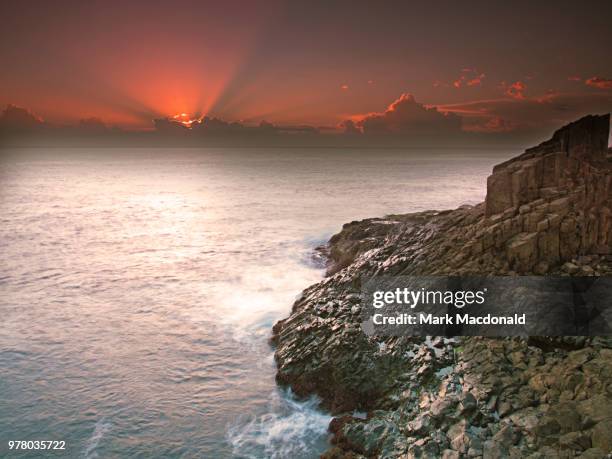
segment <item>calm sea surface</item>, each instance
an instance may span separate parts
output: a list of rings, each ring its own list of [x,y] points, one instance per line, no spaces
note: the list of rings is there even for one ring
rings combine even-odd
[[[322,270],[311,261],[311,251],[349,220],[434,208],[441,209],[482,201],[491,166],[516,152],[482,152],[303,150],[116,150],[6,150],[0,162],[0,457],[38,457],[6,451],[8,440],[66,440],[66,452],[48,457],[315,458],[326,448],[329,415],[317,409],[317,400],[298,401],[275,385],[273,351],[267,343],[273,323],[288,314],[294,299],[302,289],[322,278]]]

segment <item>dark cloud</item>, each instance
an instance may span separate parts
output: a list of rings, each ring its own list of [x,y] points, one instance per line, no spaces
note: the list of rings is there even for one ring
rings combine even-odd
[[[546,132],[552,128],[571,121],[587,114],[612,112],[612,93],[594,93],[589,95],[569,93],[550,92],[540,97],[505,98],[482,100],[464,103],[452,104],[438,106],[439,110],[452,112],[462,116],[464,130],[475,132]]]
[[[290,125],[284,125],[278,126],[266,121],[262,121],[257,125],[246,125],[240,122],[235,121],[231,122],[217,117],[210,117],[206,116],[199,119],[186,121],[180,118],[160,118],[154,120],[155,130],[159,133],[182,133],[194,137],[224,137],[229,138],[233,136],[240,137],[250,136],[257,137],[274,137],[285,134],[318,134],[319,130],[313,126],[305,125],[296,126]]]
[[[108,128],[104,122],[100,118],[94,117],[84,118],[79,121],[79,129],[92,133],[101,134],[107,132]]]
[[[182,132],[186,132],[189,128],[184,124],[171,118],[159,118],[154,120],[154,126],[156,131],[165,133]]]
[[[250,129],[259,129],[259,127],[255,128],[247,127],[238,122],[229,122],[217,117],[210,117],[206,116],[198,119],[190,119],[186,113],[182,116],[168,117],[155,119],[154,124],[156,131],[166,133],[172,132],[179,133],[183,133],[202,134],[206,133],[219,134],[227,134],[236,133]],[[269,127],[265,124],[259,126],[264,130]]]
[[[442,113],[434,107],[428,107],[417,102],[412,94],[403,94],[382,113],[374,113],[367,115],[358,121],[355,125],[366,135],[376,135],[387,134],[407,136],[422,138],[429,136],[456,134],[461,131],[461,117],[453,113]],[[345,127],[350,126],[345,123]]]
[[[0,115],[0,127],[10,130],[28,130],[37,128],[43,126],[43,121],[28,110],[11,104],[9,104],[2,112]]]
[[[587,114],[612,112],[612,92],[594,91],[586,95],[582,93],[562,93],[550,91],[541,96],[517,98],[509,97],[435,106],[422,105],[410,94],[403,94],[383,111],[352,116],[333,129],[319,128],[308,125],[276,125],[262,120],[257,126],[213,117],[192,118],[189,114],[155,119],[151,131],[128,131],[108,126],[98,118],[83,119],[76,125],[56,125],[45,122],[26,109],[10,105],[0,113],[0,139],[4,145],[163,145],[268,146],[272,145],[317,146],[373,146],[435,145],[454,146],[506,144],[526,145],[544,137],[557,127]]]
[[[342,122],[339,127],[347,134],[361,134],[361,130],[356,124],[354,121],[349,119]]]

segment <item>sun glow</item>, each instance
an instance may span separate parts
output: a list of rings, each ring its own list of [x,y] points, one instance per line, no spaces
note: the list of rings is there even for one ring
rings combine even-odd
[[[194,123],[198,123],[202,121],[203,117],[204,116],[198,117],[192,117],[194,116],[187,113],[181,113],[173,116],[172,115],[172,119],[176,122],[181,124],[188,128],[191,128]]]

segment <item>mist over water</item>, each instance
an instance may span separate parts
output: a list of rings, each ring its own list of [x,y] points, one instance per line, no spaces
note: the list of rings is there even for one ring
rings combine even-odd
[[[317,457],[326,447],[329,415],[318,410],[316,398],[300,402],[275,385],[273,351],[267,343],[274,322],[287,315],[299,291],[323,277],[322,269],[311,261],[312,249],[351,220],[434,208],[443,209],[483,200],[490,167],[511,154],[473,152],[306,150],[99,150],[5,151],[0,163],[0,313],[0,440],[4,449],[8,440],[66,440],[68,457],[245,457]]]

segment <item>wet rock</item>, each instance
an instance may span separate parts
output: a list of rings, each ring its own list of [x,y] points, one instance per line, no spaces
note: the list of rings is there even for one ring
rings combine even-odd
[[[337,447],[333,447],[327,451],[320,456],[320,459],[367,459],[363,455],[356,453],[352,451],[347,451],[341,448]]]
[[[339,417],[334,417],[330,422],[328,427],[328,431],[333,434],[337,434],[342,431],[345,425],[355,420],[354,416],[346,415]]]

